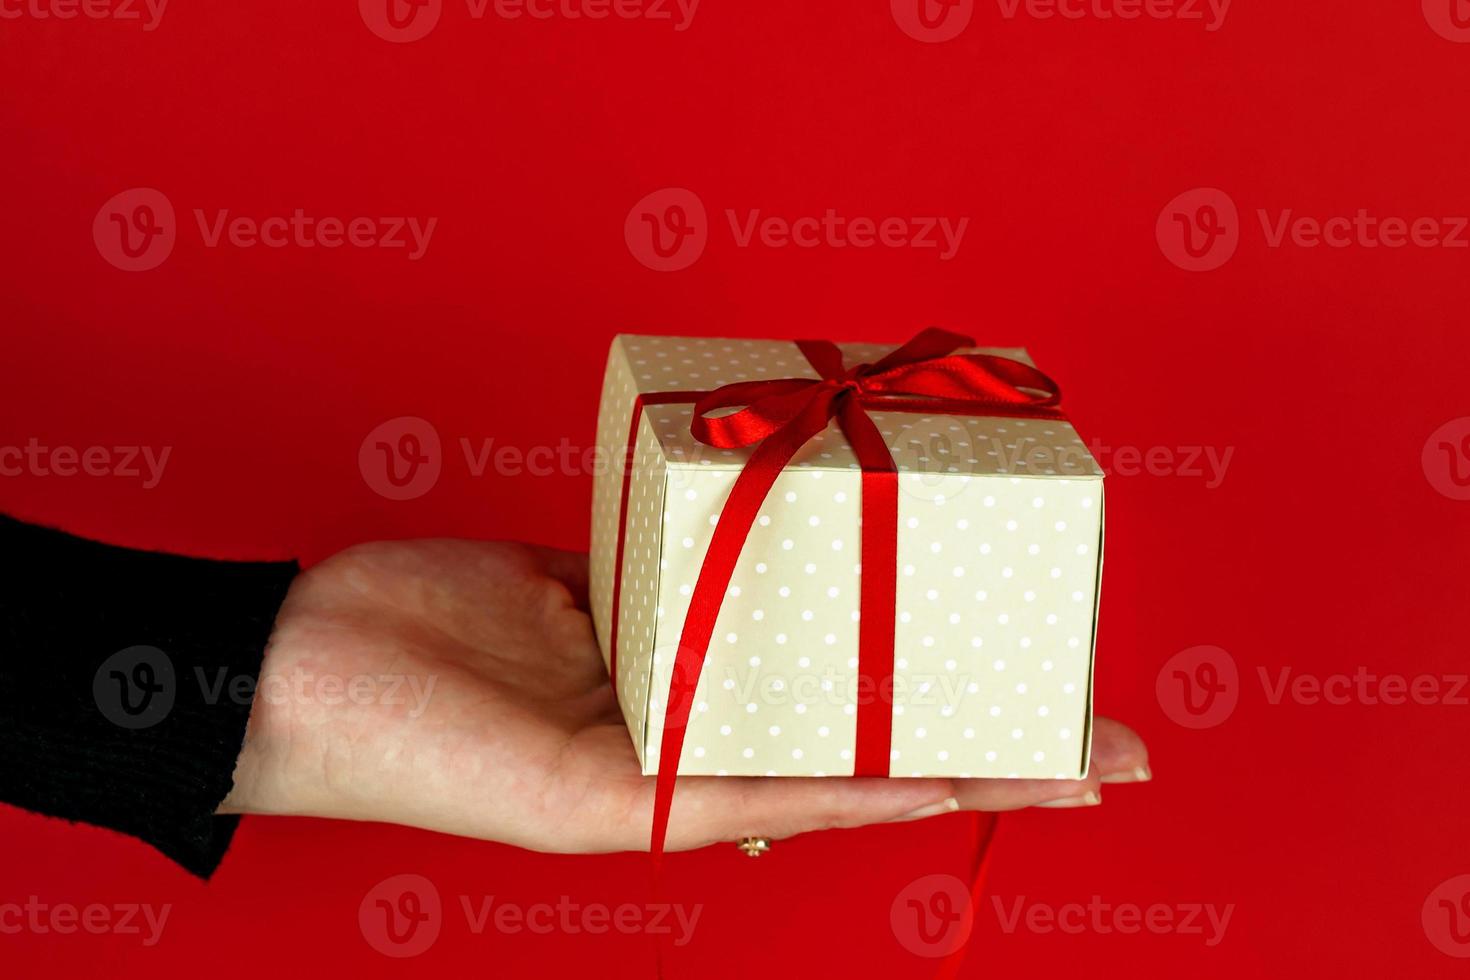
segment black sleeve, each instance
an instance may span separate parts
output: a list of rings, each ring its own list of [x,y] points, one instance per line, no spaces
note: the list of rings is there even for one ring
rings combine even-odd
[[[211,561],[107,546],[0,516],[0,563],[6,581],[0,592],[0,801],[45,814],[107,827],[141,838],[197,876],[212,874],[228,846],[238,818],[214,815],[231,788],[262,657],[277,612],[298,569],[295,562],[266,563]]]

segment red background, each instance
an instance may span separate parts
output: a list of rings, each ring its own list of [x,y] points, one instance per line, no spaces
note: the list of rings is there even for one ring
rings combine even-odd
[[[457,0],[423,41],[390,45],[367,30],[354,3],[172,4],[155,32],[114,20],[0,19],[3,340],[0,445],[171,445],[173,458],[156,490],[122,478],[0,478],[0,510],[119,543],[223,556],[319,558],[361,539],[456,534],[585,546],[591,477],[471,477],[457,451],[459,437],[519,446],[590,443],[605,347],[615,331],[897,340],[932,322],[1029,349],[1062,384],[1081,431],[1111,446],[1234,449],[1226,478],[1113,474],[1097,688],[1099,712],[1131,722],[1151,744],[1154,783],[1110,788],[1095,811],[1027,811],[1004,820],[990,891],[1008,902],[1235,903],[1227,936],[1003,933],[982,904],[966,975],[1451,975],[1465,968],[1426,939],[1420,908],[1436,885],[1468,870],[1465,706],[1270,704],[1256,672],[1446,674],[1466,671],[1465,561],[1470,505],[1437,492],[1420,461],[1431,431],[1467,413],[1466,249],[1268,246],[1255,212],[1416,217],[1470,215],[1465,116],[1470,50],[1433,32],[1418,4],[1236,3],[1218,32],[1184,19],[1007,18],[986,2],[955,40],[920,44],[898,28],[886,2],[703,3],[687,31],[649,20],[471,19]],[[0,901],[174,903],[163,941],[150,950],[123,936],[0,935],[0,969],[12,977],[106,966],[112,976],[310,974],[386,976],[417,970],[641,976],[651,969],[642,938],[473,934],[456,921],[421,958],[394,962],[365,944],[355,921],[362,894],[388,874],[421,872],[445,895],[611,903],[640,896],[645,864],[638,856],[556,857],[396,828],[308,820],[247,819],[216,878],[202,885],[136,841],[4,808]],[[673,860],[672,891],[707,906],[693,945],[670,956],[674,976],[930,974],[888,928],[889,902],[913,877],[963,870],[969,824],[946,819],[784,841],[757,865],[724,846]],[[203,247],[191,209],[264,217],[301,207],[314,216],[438,216],[428,252]],[[833,208],[846,215],[970,217],[960,253],[946,263],[933,250],[736,247],[723,209],[797,217]],[[356,465],[365,433],[401,414],[427,418],[445,439],[445,474],[423,498],[395,503],[372,492]],[[90,228],[104,201],[129,187],[159,188],[179,211],[179,244],[157,270],[125,273],[103,261]],[[1240,705],[1223,725],[1195,732],[1170,722],[1155,695],[1155,677],[1171,655],[1201,643],[1224,647],[1241,667]],[[688,187],[710,210],[710,246],[690,269],[662,274],[641,266],[624,242],[624,218],[645,193]],[[1213,273],[1173,266],[1154,235],[1161,208],[1194,187],[1222,188],[1240,208],[1240,250]]]

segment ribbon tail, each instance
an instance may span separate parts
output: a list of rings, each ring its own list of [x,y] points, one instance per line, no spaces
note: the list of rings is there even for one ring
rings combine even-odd
[[[999,813],[976,813],[976,853],[970,876],[970,910],[978,922],[980,902],[986,886],[994,839],[998,829]],[[943,959],[934,980],[950,980],[957,976],[969,946],[967,941],[951,952]]]
[[[656,877],[661,867],[672,801],[690,710],[716,621],[744,543],[775,480],[798,450],[829,423],[832,398],[816,398],[789,424],[758,445],[739,474],[719,517],[691,596],[672,671],[659,756],[650,847]]]

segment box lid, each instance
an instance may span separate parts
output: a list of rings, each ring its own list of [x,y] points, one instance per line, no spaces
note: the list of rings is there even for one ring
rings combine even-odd
[[[1101,479],[1104,474],[1070,423],[1056,420],[870,411],[901,473],[1048,478]],[[818,379],[818,375],[792,341],[626,335],[618,336],[614,348],[622,352],[639,394],[684,390],[710,390],[734,382],[796,377]],[[735,470],[742,468],[754,448],[721,450],[701,444],[690,431],[691,404],[647,405],[645,412],[671,467],[710,467]],[[799,451],[787,466],[799,469],[859,470],[857,458],[835,422]],[[895,348],[894,344],[840,343],[847,365],[876,361]],[[1033,364],[1023,348],[976,347],[963,352],[998,355]]]

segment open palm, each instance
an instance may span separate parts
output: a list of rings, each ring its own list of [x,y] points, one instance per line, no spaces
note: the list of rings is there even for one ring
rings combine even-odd
[[[270,640],[233,791],[220,811],[308,815],[390,822],[550,851],[583,852],[647,849],[653,802],[653,778],[641,775],[632,744],[615,702],[586,608],[586,556],[513,543],[427,540],[358,545],[304,572],[293,585]],[[1054,801],[1094,803],[1099,783],[1147,778],[1146,751],[1136,734],[1101,718],[1095,726],[1092,774],[1082,781],[689,777],[680,781],[672,812],[668,847],[678,850],[755,834],[778,838],[805,831],[921,817],[961,809],[1002,810]]]

